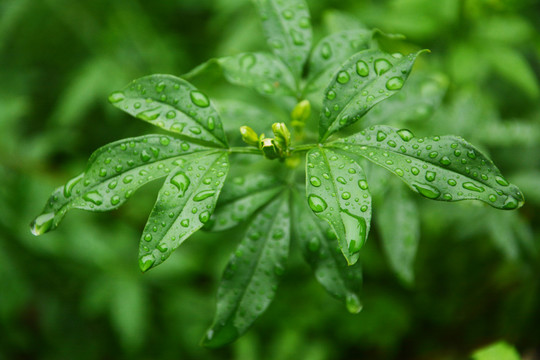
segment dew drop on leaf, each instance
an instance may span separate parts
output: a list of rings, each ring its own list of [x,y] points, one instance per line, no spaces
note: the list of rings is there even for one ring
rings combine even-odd
[[[359,60],[356,64],[356,71],[359,76],[365,77],[369,75],[369,68],[366,62],[362,60]]]
[[[30,226],[31,227],[31,231],[33,235],[38,236],[43,234],[50,230],[53,224],[55,214],[53,213],[48,213],[40,215],[33,220]]]
[[[319,187],[321,184],[321,182],[319,178],[315,176],[311,176],[310,179],[310,184],[315,187]]]
[[[427,184],[413,183],[413,187],[422,195],[427,198],[431,199],[435,199],[439,197],[440,195],[440,191],[436,188],[432,186]]]
[[[362,310],[363,306],[358,297],[356,294],[351,293],[346,296],[346,307],[350,314],[356,314],[358,313]]]
[[[170,181],[173,185],[177,187],[179,191],[179,197],[183,197],[185,193],[189,187],[190,183],[190,179],[182,172],[178,172],[172,177]]]
[[[398,77],[391,77],[386,83],[386,85],[385,85],[388,90],[398,90],[402,88],[404,84],[404,80],[402,78]]]
[[[376,60],[374,65],[376,74],[379,75],[381,75],[385,73],[392,68],[392,65],[388,60],[384,59],[379,59],[377,60]]]
[[[209,106],[210,104],[208,97],[201,92],[196,90],[190,92],[190,97],[192,102],[199,107],[204,108]]]
[[[198,202],[206,199],[214,195],[216,191],[212,190],[205,190],[200,192],[194,196],[193,200]]]
[[[475,185],[474,183],[470,182],[466,182],[462,184],[463,188],[465,188],[465,189],[477,192],[484,192],[485,190],[483,187]]]
[[[350,78],[350,75],[345,71],[340,71],[337,76],[337,82],[341,84],[345,84],[349,82]]]
[[[250,53],[249,53],[242,56],[239,61],[240,61],[240,65],[243,69],[248,70],[252,68],[255,64],[256,63],[256,59],[254,55]]]
[[[101,194],[100,195],[98,191],[93,191],[86,193],[83,197],[83,199],[92,203],[99,206],[100,205],[103,203],[103,198]]]
[[[324,211],[327,207],[328,206],[326,202],[320,197],[312,194],[313,195],[309,195],[308,199],[308,203],[310,207],[314,212],[318,213]]]
[[[112,104],[117,103],[123,101],[125,98],[125,94],[122,92],[113,92],[108,98],[109,102],[114,103]]]
[[[325,59],[329,59],[332,55],[332,51],[330,46],[328,43],[324,43],[322,46],[321,51],[321,56]]]

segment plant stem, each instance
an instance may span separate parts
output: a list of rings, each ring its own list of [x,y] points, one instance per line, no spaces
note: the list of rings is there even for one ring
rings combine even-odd
[[[291,153],[293,153],[307,151],[313,148],[318,146],[318,144],[305,144],[290,148]]]
[[[255,148],[243,147],[232,147],[228,149],[225,149],[231,153],[254,154],[255,155],[262,155],[262,154],[261,150]]]

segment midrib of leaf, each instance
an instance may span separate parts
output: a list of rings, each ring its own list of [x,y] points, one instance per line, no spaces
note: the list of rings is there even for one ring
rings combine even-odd
[[[246,284],[241,291],[241,296],[239,297],[239,301],[237,301],[233,311],[231,311],[232,314],[236,313],[236,312],[240,305],[243,301],[249,284],[250,283],[256,268],[257,268],[261,259],[260,255],[266,247],[269,239],[271,235],[270,231],[269,231],[264,240],[264,245],[258,247],[257,256],[256,260],[250,268],[249,271],[249,275],[250,275]],[[272,218],[271,224],[268,229],[270,230],[274,224],[276,219],[281,212],[277,211]],[[278,207],[276,208],[281,209],[284,200],[282,199]],[[288,198],[283,195],[284,199]]]
[[[221,206],[225,206],[230,204],[244,199],[254,195],[254,194],[259,193],[260,193],[271,190],[281,187],[285,187],[285,185],[283,184],[278,184],[276,185],[264,188],[258,189],[257,190],[247,194],[245,194],[241,196],[230,199],[219,204]],[[269,202],[276,198],[279,194],[274,195]]]

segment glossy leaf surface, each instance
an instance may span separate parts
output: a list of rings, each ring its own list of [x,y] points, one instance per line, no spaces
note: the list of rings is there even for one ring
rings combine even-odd
[[[414,283],[414,275],[413,266],[420,236],[420,225],[418,209],[414,200],[410,198],[409,192],[399,183],[390,186],[375,214],[375,218],[379,232],[381,236],[382,244],[389,263],[391,267],[401,280],[408,284]]]
[[[417,138],[408,130],[399,130],[386,126],[374,126],[357,134],[333,143],[332,146],[338,147],[350,153],[362,156],[375,163],[389,170],[401,178],[412,190],[430,199],[446,201],[454,201],[468,199],[476,199],[485,202],[494,207],[502,209],[515,209],[521,206],[524,201],[523,195],[515,185],[509,183],[502,175],[493,162],[473,146],[461,138],[454,136],[449,136]]]
[[[306,193],[309,206],[318,217],[328,222],[337,235],[341,249],[349,265],[356,263],[359,251],[365,242],[369,232],[371,217],[371,199],[363,169],[353,159],[340,153],[325,148],[313,148],[307,153],[306,178]]]
[[[208,347],[219,347],[234,340],[245,332],[254,321],[266,310],[274,296],[281,276],[285,269],[285,262],[288,256],[290,235],[289,199],[288,192],[269,203],[259,211],[253,219],[244,236],[230,260],[224,272],[218,291],[217,309],[213,324],[208,331],[202,343]]]
[[[294,191],[292,206],[292,232],[299,244],[304,257],[311,267],[318,282],[332,295],[346,303],[348,309],[352,314],[360,311],[362,307],[359,300],[359,295],[362,285],[362,270],[359,262],[349,267],[342,254],[335,234],[326,221],[321,220],[314,216],[308,205],[304,195]]]
[[[300,78],[304,64],[311,48],[312,33],[309,10],[304,0],[253,0],[259,12],[262,22],[264,32],[269,46],[274,53],[290,68],[296,79]]]
[[[207,150],[208,148],[168,136],[162,135],[148,135],[139,137],[125,139],[107,145],[97,150],[91,155],[85,172],[67,182],[64,186],[59,187],[53,192],[41,214],[35,219],[31,226],[33,234],[39,235],[56,228],[66,213],[73,208],[94,211],[106,211],[118,208],[131,197],[136,189],[153,180],[166,176],[177,165],[181,158],[187,155]]]
[[[158,195],[156,202],[144,229],[140,243],[139,256],[140,270],[145,271],[158,265],[169,257],[172,252],[188,237],[208,222],[214,209],[229,168],[228,153],[218,152],[210,152],[183,162],[170,173]]]
[[[129,114],[166,130],[188,137],[215,144],[220,147],[227,147],[227,141],[219,115],[208,97],[185,80],[169,75],[156,74],[148,76],[135,80],[123,90],[110,95],[109,100],[113,105]]]
[[[330,83],[326,90],[323,101],[323,109],[320,116],[319,125],[319,135],[320,141],[324,141],[333,133],[356,122],[375,105],[398,92],[403,86],[409,75],[418,53],[405,56],[395,54],[393,55],[376,50],[364,50],[354,55],[343,64]]]
[[[224,185],[216,210],[212,216],[208,225],[206,228],[211,231],[222,231],[234,227],[247,219],[261,207],[268,202],[278,194],[284,191],[284,184],[279,180],[265,174],[249,174],[245,176],[234,177]]]
[[[369,48],[371,44],[373,36],[373,31],[365,29],[358,29],[354,30],[350,30],[334,33],[325,37],[314,47],[309,60],[309,73],[305,92],[311,92],[318,91],[322,88],[326,87],[341,64],[351,56],[358,52]]]

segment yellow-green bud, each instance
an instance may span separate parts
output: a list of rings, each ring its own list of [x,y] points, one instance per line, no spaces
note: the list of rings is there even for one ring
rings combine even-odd
[[[291,114],[291,118],[293,121],[297,121],[304,122],[309,118],[311,111],[311,106],[309,101],[307,100],[302,100],[302,101],[298,103],[292,111]]]
[[[290,144],[291,136],[290,132],[286,126],[285,123],[275,123],[272,125],[272,129],[274,133],[275,137],[275,139],[278,143],[283,149],[281,150],[286,150],[289,146]]]
[[[240,132],[242,136],[242,139],[246,144],[257,147],[259,146],[259,138],[257,134],[253,129],[248,126],[244,126],[240,127]]]
[[[262,151],[265,157],[269,159],[275,159],[281,157],[281,152],[279,148],[276,143],[275,139],[269,138],[263,138],[260,142],[260,148]]]

